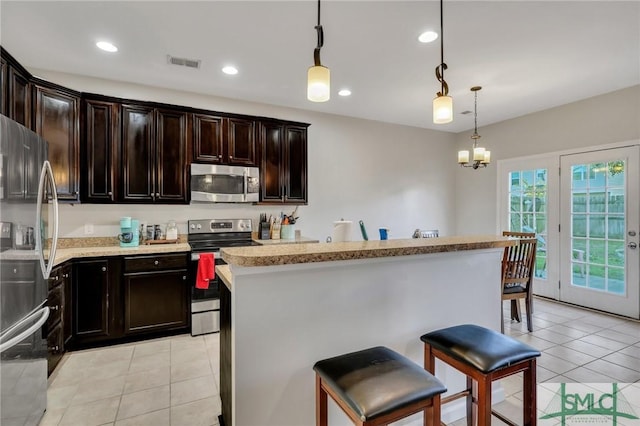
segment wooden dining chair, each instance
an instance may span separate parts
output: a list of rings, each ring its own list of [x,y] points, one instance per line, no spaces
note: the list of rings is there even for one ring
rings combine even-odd
[[[502,301],[507,300],[511,300],[511,318],[520,322],[522,317],[520,310],[520,299],[524,299],[526,312],[527,324],[527,328],[529,332],[533,331],[532,322],[532,286],[534,273],[537,242],[535,233],[529,233],[504,231],[503,236],[515,237],[519,239],[519,243],[514,246],[506,247],[503,254],[502,263]],[[502,306],[501,307],[501,330],[504,334],[504,316]]]

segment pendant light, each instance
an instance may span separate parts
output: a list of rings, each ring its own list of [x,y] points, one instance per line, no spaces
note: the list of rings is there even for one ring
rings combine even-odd
[[[317,45],[314,51],[314,65],[308,69],[307,99],[313,102],[327,102],[330,98],[330,72],[329,68],[322,66],[320,59],[320,50],[323,45],[323,30],[320,19],[320,0],[318,0],[318,22],[315,28],[317,32]]]
[[[441,87],[433,101],[433,122],[436,124],[443,124],[451,122],[453,119],[453,103],[452,99],[448,94],[448,85],[444,78],[444,71],[448,68],[444,60],[443,13],[443,0],[440,0],[440,19],[441,29],[440,33],[441,53],[441,62],[435,69],[436,78],[440,83]]]
[[[490,151],[485,150],[483,147],[478,147],[477,140],[481,137],[478,133],[477,128],[477,93],[481,90],[481,86],[475,86],[470,89],[474,94],[474,132],[471,136],[473,143],[473,162],[469,161],[470,152],[466,150],[458,151],[458,163],[463,167],[470,167],[477,170],[480,167],[486,167],[490,162]]]

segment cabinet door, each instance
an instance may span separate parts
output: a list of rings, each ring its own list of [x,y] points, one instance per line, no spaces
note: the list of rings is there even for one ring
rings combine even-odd
[[[227,118],[227,127],[228,163],[234,165],[241,165],[256,166],[256,161],[255,123],[255,121],[237,118]]]
[[[7,77],[8,81],[8,117],[14,120],[28,128],[32,128],[31,123],[31,86],[29,82],[29,76],[22,73],[8,63]]]
[[[17,132],[17,134],[13,135],[13,142],[7,144],[9,153],[8,157],[12,159],[12,161],[2,165],[6,167],[6,195],[8,199],[23,199],[25,196],[25,170],[24,166],[25,160],[25,143],[22,134],[24,132]]]
[[[121,148],[121,189],[118,195],[119,201],[152,202],[156,191],[154,186],[155,174],[154,125],[154,110],[148,107],[132,105],[122,105],[121,110],[122,121]]]
[[[79,201],[79,188],[79,133],[78,128],[79,96],[75,96],[58,89],[36,85],[35,90],[36,95],[35,122],[36,132],[48,142],[48,155],[53,171],[57,189],[57,193],[60,200]]]
[[[134,334],[187,327],[189,311],[188,302],[188,286],[186,278],[186,269],[158,272],[124,274],[124,310],[125,314],[124,323],[125,335]]]
[[[0,113],[8,117],[8,77],[7,75],[8,71],[8,67],[7,63],[3,57],[0,57]]]
[[[196,162],[217,164],[223,162],[223,146],[222,131],[223,121],[222,117],[199,114],[193,114],[193,160]]]
[[[156,116],[157,121],[156,160],[156,170],[155,201],[168,202],[187,203],[187,138],[186,113],[167,110],[158,110]]]
[[[284,126],[276,123],[262,123],[261,128],[262,158],[262,162],[260,170],[261,176],[261,200],[266,202],[273,201],[281,202],[283,199],[284,184],[283,177],[283,148]]]
[[[81,339],[100,337],[105,338],[111,335],[111,331],[109,316],[109,264],[107,260],[76,261],[73,279],[73,297],[75,313],[74,324],[74,336]]]
[[[305,127],[291,126],[286,126],[285,161],[285,180],[284,201],[288,203],[307,203],[307,137],[306,139],[307,130]]]
[[[118,118],[119,106],[115,103],[86,100],[83,103],[83,139],[81,193],[81,200],[93,203],[107,203],[115,201],[114,192],[114,157],[117,145],[118,126],[119,122]]]

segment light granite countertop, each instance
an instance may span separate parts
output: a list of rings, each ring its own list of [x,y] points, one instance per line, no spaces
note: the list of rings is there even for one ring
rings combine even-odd
[[[232,290],[232,274],[229,266],[227,265],[217,265],[215,268],[215,272],[217,276],[221,278],[222,281],[226,286],[229,290]]]
[[[504,247],[517,244],[517,239],[493,235],[474,235],[472,236],[458,236],[417,239],[395,239],[380,241],[369,241],[326,243],[309,243],[243,247],[225,248],[221,250],[222,257],[228,264],[242,266],[264,266],[365,259],[437,253],[446,252],[484,249]]]
[[[55,266],[69,260],[79,258],[111,256],[141,255],[148,254],[156,254],[180,252],[189,252],[191,249],[188,243],[178,243],[176,244],[165,244],[143,245],[136,247],[130,247],[124,248],[117,246],[83,247],[57,249],[54,264]]]

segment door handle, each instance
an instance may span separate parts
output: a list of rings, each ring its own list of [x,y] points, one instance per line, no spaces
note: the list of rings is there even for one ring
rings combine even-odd
[[[628,248],[632,249],[636,249],[637,248],[637,244],[635,242],[632,242],[628,243]]]

